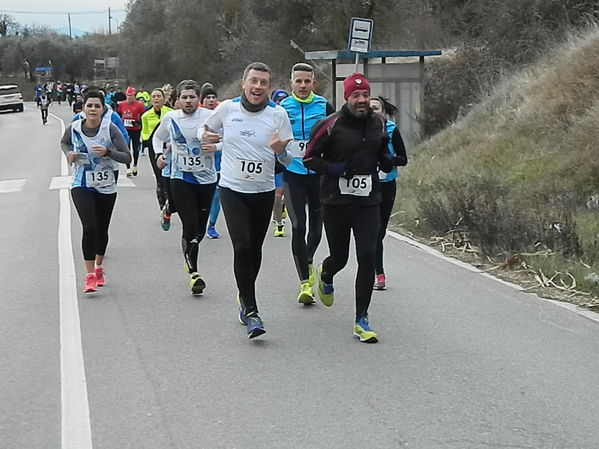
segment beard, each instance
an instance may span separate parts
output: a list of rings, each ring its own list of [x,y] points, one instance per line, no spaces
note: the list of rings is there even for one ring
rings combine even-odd
[[[369,111],[368,110],[368,106],[366,105],[362,110],[358,111],[356,105],[348,103],[347,104],[348,109],[352,115],[358,118],[363,118],[367,116]]]

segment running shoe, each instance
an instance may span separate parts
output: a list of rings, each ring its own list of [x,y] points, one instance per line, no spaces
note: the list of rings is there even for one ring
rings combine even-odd
[[[334,299],[334,288],[332,283],[325,283],[322,279],[322,264],[317,268],[318,291],[319,297],[321,301],[324,305],[328,307],[332,306]]]
[[[375,276],[375,282],[373,288],[376,290],[381,290],[381,291],[386,289],[385,278],[385,274],[379,274]]]
[[[359,338],[360,341],[366,343],[378,343],[378,334],[371,329],[368,322],[368,318],[369,317],[365,316],[356,321],[353,328],[353,333],[355,337]]]
[[[132,171],[131,169],[127,169],[126,176],[128,177],[132,177],[133,175]]]
[[[97,290],[97,283],[96,274],[94,273],[87,273],[87,274],[84,280],[84,293],[96,292]]]
[[[247,326],[248,322],[244,307],[241,304],[239,293],[238,292],[236,299],[239,306],[239,310],[238,319],[240,324],[245,325]]]
[[[248,339],[252,339],[261,335],[265,333],[264,325],[261,319],[256,312],[251,312],[246,315],[247,323],[247,329]]]
[[[132,170],[132,172],[133,176],[137,176],[138,175],[138,171],[137,166],[134,166]]]
[[[274,232],[274,236],[277,237],[285,237],[284,226],[283,224],[276,224],[275,227]]]
[[[206,286],[205,282],[200,275],[196,272],[192,273],[191,272],[189,283],[191,290],[192,295],[201,295],[203,292]]]
[[[170,228],[170,222],[171,216],[167,211],[167,209],[165,205],[162,210],[161,219],[161,223],[162,229],[167,232]]]
[[[314,286],[316,280],[316,276],[313,264],[309,263],[308,266],[309,279],[308,280],[310,284],[310,286]]]
[[[312,290],[312,287],[309,282],[303,282],[300,286],[300,291],[298,295],[298,302],[305,305],[312,305],[315,301]]]
[[[104,276],[103,267],[96,267],[95,270],[96,281],[96,285],[99,287],[103,287],[105,285],[105,281]]]
[[[207,234],[208,238],[213,239],[219,239],[220,235],[219,234],[215,229],[213,226],[207,228]]]

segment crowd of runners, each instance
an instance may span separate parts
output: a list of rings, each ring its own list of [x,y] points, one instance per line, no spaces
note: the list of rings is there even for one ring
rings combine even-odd
[[[119,165],[125,163],[127,176],[137,176],[139,156],[146,150],[156,181],[156,194],[163,230],[168,231],[174,213],[182,223],[181,247],[191,295],[201,295],[208,286],[199,266],[200,245],[205,236],[216,240],[221,236],[215,227],[221,206],[233,249],[233,269],[237,288],[238,318],[251,339],[267,332],[259,314],[256,281],[261,266],[263,242],[273,221],[275,237],[285,236],[284,220],[287,215],[291,223],[291,251],[298,278],[297,301],[306,306],[314,305],[316,297],[329,308],[334,303],[334,277],[348,263],[351,234],[355,241],[358,268],[355,284],[355,318],[352,332],[361,342],[376,343],[379,335],[369,326],[368,313],[373,289],[383,290],[387,287],[383,265],[383,240],[395,198],[397,167],[407,164],[406,152],[398,127],[392,120],[397,109],[384,98],[370,96],[369,80],[358,72],[346,78],[343,85],[345,103],[338,111],[323,97],[317,94],[313,67],[305,63],[294,64],[290,72],[290,91],[272,88],[270,67],[257,61],[248,65],[242,75],[240,96],[219,102],[215,85],[183,79],[174,89],[167,84],[150,92],[129,86],[121,96],[92,87],[82,92],[81,107],[61,139],[61,147],[74,172],[71,195],[83,228],[82,245],[85,268],[84,293],[94,292],[105,284],[103,261],[108,241],[108,230],[116,198]],[[318,267],[314,260],[324,227],[329,253]]]

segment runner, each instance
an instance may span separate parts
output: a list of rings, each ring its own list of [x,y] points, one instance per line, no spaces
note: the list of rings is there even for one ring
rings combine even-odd
[[[157,128],[161,120],[167,112],[171,111],[172,109],[164,105],[165,101],[165,97],[163,91],[159,88],[154,88],[151,93],[151,98],[152,108],[143,113],[141,117],[142,126],[141,133],[141,138],[143,143],[143,147],[147,147],[150,159],[150,163],[156,179],[156,194],[161,213],[166,205],[167,195],[167,189],[163,182],[163,178],[161,172],[156,163],[156,155],[152,143],[153,134]]]
[[[42,92],[41,96],[39,98],[38,102],[41,113],[42,124],[44,125],[47,123],[48,111],[51,102],[50,97],[45,93],[47,92]]]
[[[141,126],[141,115],[145,112],[145,108],[140,102],[135,99],[135,88],[129,86],[126,91],[126,101],[120,102],[118,105],[116,110],[123,120],[126,129],[130,137],[130,143],[133,154],[133,167],[131,170],[131,165],[127,163],[127,177],[136,176],[138,173],[137,166],[139,155],[141,140],[140,142]]]
[[[113,209],[116,199],[116,174],[114,170],[114,163],[128,163],[131,159],[127,144],[119,129],[109,120],[102,120],[104,109],[104,97],[101,92],[90,90],[84,94],[84,106],[85,118],[77,120],[68,126],[61,140],[61,147],[69,163],[75,165],[75,172],[71,190],[71,195],[83,227],[82,245],[86,275],[84,283],[84,293],[93,292],[105,284],[103,265],[103,261],[108,241],[108,230]]]
[[[379,337],[368,325],[368,310],[372,294],[374,275],[374,257],[380,221],[379,209],[380,195],[378,169],[388,172],[393,169],[393,162],[387,151],[387,139],[384,120],[369,109],[370,86],[367,79],[358,72],[344,79],[344,98],[346,102],[340,111],[321,121],[312,128],[310,141],[303,160],[306,167],[321,174],[320,195],[323,213],[323,218],[330,254],[317,269],[318,291],[321,302],[327,306],[332,306],[334,299],[333,277],[346,265],[349,255],[350,235],[352,231],[355,239],[358,267],[355,285],[356,316],[353,332],[362,342],[376,343]]]
[[[275,225],[273,235],[276,237],[285,237],[284,223],[284,219],[286,216],[285,207],[283,197],[283,176],[284,166],[277,162],[275,166],[275,197],[273,207],[273,221]],[[272,93],[271,98],[276,104],[280,104],[281,101],[289,96],[288,92],[282,89],[277,89]]]
[[[221,139],[216,131],[223,128],[221,177],[219,183],[221,201],[234,253],[234,269],[240,305],[239,321],[247,327],[248,338],[253,338],[265,333],[264,325],[258,314],[255,285],[262,261],[262,245],[268,230],[274,197],[274,181],[275,159],[286,165],[292,161],[285,148],[292,137],[291,127],[286,113],[282,108],[269,100],[268,95],[271,79],[271,69],[265,64],[256,61],[245,68],[241,81],[242,93],[240,97],[223,101],[206,121],[204,141],[215,143]]]
[[[220,210],[219,188],[217,184],[210,211],[208,226],[206,233],[209,239],[219,239],[220,236],[215,227]],[[217,91],[211,83],[203,83],[201,90],[200,103],[203,108],[211,111],[215,109],[218,105]],[[222,153],[221,151],[222,143],[220,142],[216,144],[217,150],[215,154],[215,165],[217,172],[217,177],[220,178],[221,159]]]
[[[377,241],[375,257],[375,275],[374,290],[386,290],[386,279],[383,266],[383,240],[386,234],[386,230],[393,207],[396,194],[396,179],[398,175],[398,170],[394,167],[390,173],[379,172],[381,197],[380,210],[380,215],[381,223]],[[392,104],[384,97],[375,97],[370,99],[370,106],[373,111],[381,116],[386,122],[386,129],[389,140],[388,145],[388,150],[393,159],[394,166],[405,166],[408,162],[404,143],[398,128],[394,122],[388,119],[388,117],[393,118],[398,111],[397,107]]]
[[[312,127],[318,121],[335,112],[333,107],[324,97],[314,94],[315,83],[313,66],[303,63],[299,63],[292,66],[290,82],[292,90],[292,96],[282,100],[281,105],[288,113],[292,127],[295,140],[291,142],[288,150],[293,154],[293,162],[283,171],[283,183],[288,212],[292,225],[292,253],[300,283],[298,302],[307,305],[314,303],[312,288],[315,280],[313,265],[313,258],[322,236],[322,219],[319,192],[320,177],[305,167],[302,160]],[[308,226],[306,229],[306,205],[308,209]]]
[[[203,144],[197,136],[202,134],[204,121],[211,113],[208,109],[198,108],[201,90],[199,85],[193,80],[183,80],[177,87],[177,96],[181,109],[167,112],[155,132],[153,139],[154,150],[159,158],[159,167],[164,166],[166,160],[163,154],[163,142],[170,141],[172,157],[170,186],[172,198],[175,204],[182,223],[182,245],[185,262],[185,268],[189,275],[189,285],[193,295],[203,294],[206,284],[198,271],[199,245],[206,231],[206,225],[217,181],[214,157],[217,148],[213,143]]]

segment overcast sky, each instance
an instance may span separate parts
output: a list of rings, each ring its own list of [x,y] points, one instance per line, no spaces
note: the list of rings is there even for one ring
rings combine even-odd
[[[44,25],[54,29],[68,29],[68,17],[67,13],[71,12],[71,28],[89,32],[108,30],[108,8],[111,7],[112,23],[112,32],[124,19],[127,0],[99,0],[91,2],[85,2],[73,0],[0,0],[0,12],[10,15],[19,23],[23,25]]]

